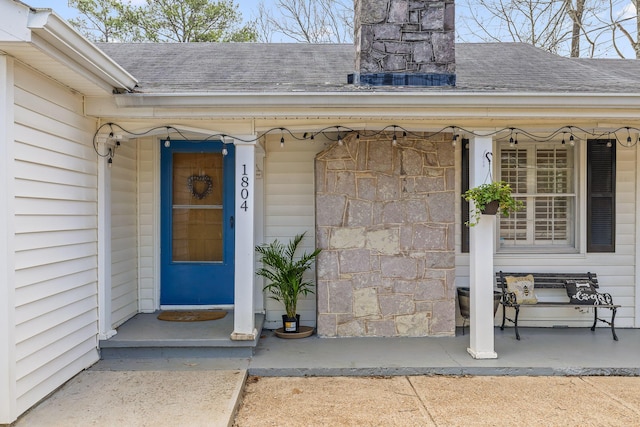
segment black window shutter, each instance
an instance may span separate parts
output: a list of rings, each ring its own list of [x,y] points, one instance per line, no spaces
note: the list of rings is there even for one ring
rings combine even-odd
[[[469,139],[462,139],[461,156],[461,193],[466,192],[469,188],[469,183],[470,179],[469,174],[469,148],[468,150]],[[469,202],[463,199],[462,198],[461,207],[461,253],[469,253],[469,227],[465,223],[469,221]]]
[[[587,252],[615,252],[615,220],[616,144],[616,140],[588,140],[587,165]],[[606,145],[610,142],[611,146]]]

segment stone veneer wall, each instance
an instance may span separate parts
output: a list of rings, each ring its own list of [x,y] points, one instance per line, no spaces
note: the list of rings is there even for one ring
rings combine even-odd
[[[318,334],[325,337],[380,336],[449,336],[455,334],[454,180],[454,150],[451,143],[451,135],[441,135],[434,139],[410,138],[393,146],[388,134],[370,138],[346,138],[343,146],[335,144],[316,156],[316,245],[323,249],[317,261]]]
[[[355,0],[355,40],[356,52],[355,71],[363,74],[385,72],[398,73],[455,73],[455,19],[454,0]]]

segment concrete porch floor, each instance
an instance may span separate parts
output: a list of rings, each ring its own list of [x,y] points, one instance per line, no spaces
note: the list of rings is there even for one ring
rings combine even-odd
[[[234,341],[230,339],[234,324],[234,312],[229,310],[224,318],[212,321],[186,322],[162,321],[157,318],[158,313],[139,313],[117,328],[117,334],[107,340],[100,341],[101,359],[121,358],[188,357],[251,357],[257,345],[264,320],[264,314],[255,314],[255,323],[258,334],[255,340],[247,341]]]
[[[640,329],[617,329],[620,341],[613,341],[609,328],[599,328],[593,332],[586,328],[555,329],[551,328],[521,328],[521,341],[516,341],[512,327],[501,331],[495,328],[495,349],[498,355],[497,359],[475,360],[466,352],[469,345],[469,335],[462,336],[459,329],[456,337],[428,338],[319,338],[315,336],[300,340],[282,340],[270,332],[264,333],[247,368],[250,374],[266,376],[331,375],[554,375],[640,375]]]
[[[139,369],[162,369],[162,365],[183,364],[185,359],[194,359],[202,369],[242,369],[253,375],[267,376],[402,375],[624,375],[640,376],[640,329],[616,329],[620,341],[613,341],[609,327],[598,328],[593,332],[588,328],[520,328],[522,340],[516,341],[513,328],[495,329],[495,349],[498,359],[475,360],[467,352],[470,334],[462,335],[460,327],[455,337],[425,338],[320,338],[315,335],[301,339],[280,339],[270,330],[263,330],[257,343],[231,341],[229,337],[233,324],[231,311],[224,319],[208,322],[179,323],[158,321],[153,314],[139,315],[120,327],[118,334],[109,340],[101,342],[102,360],[95,368],[102,369],[117,369],[121,365],[139,364]],[[256,324],[260,330],[264,319],[262,315],[256,315]],[[215,352],[213,347],[221,348],[227,351]]]

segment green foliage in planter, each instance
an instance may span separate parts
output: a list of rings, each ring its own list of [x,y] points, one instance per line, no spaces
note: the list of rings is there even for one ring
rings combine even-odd
[[[478,223],[480,216],[486,205],[493,201],[499,201],[499,207],[498,212],[507,217],[511,213],[521,210],[524,206],[522,201],[517,200],[513,198],[511,188],[509,184],[503,181],[497,181],[490,183],[481,185],[467,190],[462,196],[465,200],[474,202],[470,215],[470,219],[465,224],[468,226],[474,226]]]
[[[316,249],[311,253],[303,253],[298,259],[294,259],[295,253],[306,232],[297,235],[285,245],[277,240],[271,243],[256,246],[255,250],[261,255],[260,260],[264,265],[256,273],[269,281],[262,289],[271,292],[270,298],[283,303],[286,312],[288,317],[295,317],[299,295],[306,295],[313,292],[313,283],[303,280],[303,275],[311,266],[321,249]]]

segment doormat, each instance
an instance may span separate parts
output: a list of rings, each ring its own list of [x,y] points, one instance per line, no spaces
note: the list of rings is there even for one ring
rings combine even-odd
[[[226,311],[206,311],[202,310],[194,311],[177,310],[175,311],[163,311],[157,316],[158,320],[181,322],[188,322],[207,321],[220,319],[225,317],[227,313]]]

